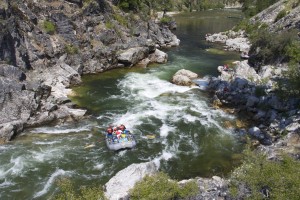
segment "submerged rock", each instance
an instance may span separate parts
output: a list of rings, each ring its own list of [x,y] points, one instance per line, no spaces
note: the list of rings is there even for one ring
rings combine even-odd
[[[148,163],[134,164],[133,164],[124,169],[120,171],[112,178],[105,184],[105,196],[110,200],[115,200],[128,199],[129,195],[129,190],[133,188],[136,182],[141,181],[144,176],[153,174],[158,171],[156,164],[153,162],[146,162]]]

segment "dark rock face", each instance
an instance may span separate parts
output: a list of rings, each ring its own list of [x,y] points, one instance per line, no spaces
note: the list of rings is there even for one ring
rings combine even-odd
[[[280,67],[270,66],[263,66],[258,73],[246,63],[248,61],[236,62],[236,68],[229,73],[225,71],[221,71],[221,76],[218,78],[212,78],[209,84],[210,88],[215,91],[215,99],[223,105],[238,108],[238,110],[247,113],[248,118],[257,125],[248,130],[249,135],[263,145],[272,145],[276,140],[276,135],[284,133],[287,134],[292,134],[297,133],[299,127],[293,125],[298,119],[299,108],[296,107],[300,102],[299,98],[280,99],[273,90],[274,81],[278,75],[282,75]],[[262,84],[260,80],[269,80],[267,84]],[[289,129],[290,126],[295,128]]]
[[[81,7],[83,6],[83,4],[82,0],[66,0],[66,1],[76,4]]]
[[[80,118],[84,116],[85,110],[75,109],[66,95],[71,91],[67,88],[81,82],[80,76],[84,74],[97,73],[119,67],[131,66],[140,62],[151,54],[152,56],[149,62],[162,62],[160,57],[156,57],[152,55],[158,47],[174,46],[179,44],[179,40],[170,31],[167,27],[160,26],[152,21],[146,22],[137,17],[131,18],[120,11],[116,12],[111,5],[111,1],[105,0],[98,0],[84,3],[80,0],[65,0],[49,1],[45,0],[35,1],[27,0],[23,1],[11,0],[7,3],[3,2],[4,7],[0,9],[0,138],[0,143],[10,140],[23,130],[23,128],[42,125],[50,122],[72,118]],[[134,49],[131,55],[122,53],[130,51]],[[120,23],[121,19],[127,23]]]
[[[273,32],[278,32],[295,28],[299,30],[300,32],[299,22],[300,24],[300,6],[289,5],[290,2],[288,2],[284,0],[281,0],[271,6],[250,19],[251,24],[252,23],[257,23],[257,22],[266,24],[269,26],[269,30]],[[279,13],[285,11],[286,15],[282,17],[282,18],[278,20],[277,17]]]

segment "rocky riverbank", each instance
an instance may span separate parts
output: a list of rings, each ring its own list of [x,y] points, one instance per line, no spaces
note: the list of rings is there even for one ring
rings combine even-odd
[[[167,61],[167,54],[158,49],[179,45],[179,40],[170,30],[168,24],[162,24],[154,19],[144,20],[138,15],[124,13],[110,1],[103,0],[87,1],[59,0],[54,2],[50,1],[14,1],[2,1],[0,12],[0,92],[1,111],[0,118],[0,143],[6,142],[12,139],[25,128],[44,125],[49,123],[80,119],[85,116],[85,110],[78,109],[68,98],[71,85],[81,84],[81,76],[85,74],[98,73],[115,68],[128,67],[138,64],[144,67],[153,62],[162,63]]]
[[[218,78],[212,77],[208,86],[215,94],[213,100],[215,105],[229,107],[235,109],[236,113],[244,113],[254,126],[249,129],[236,130],[238,134],[248,134],[259,143],[263,145],[258,148],[266,150],[270,157],[274,157],[281,149],[285,149],[289,153],[296,155],[300,153],[298,148],[300,143],[294,142],[299,136],[300,128],[299,124],[300,114],[299,106],[300,100],[297,96],[285,98],[283,93],[278,88],[278,81],[285,79],[284,74],[288,68],[287,63],[280,63],[272,65],[264,65],[251,67],[246,59],[245,61],[238,61],[231,64],[229,69],[224,69],[222,65],[217,68],[221,74]],[[250,19],[251,24],[263,23],[269,27],[269,31],[273,32],[296,28],[295,24],[299,24],[299,17],[294,14],[299,12],[299,5],[293,4],[289,1],[280,1]],[[230,31],[209,35],[205,38],[210,42],[220,42],[226,44],[225,49],[244,52],[248,54],[254,53],[260,49],[253,49],[249,52],[251,45],[244,30],[236,32]],[[284,11],[288,12],[279,19],[278,14]]]
[[[229,31],[211,34],[206,34],[206,40],[210,42],[216,42],[225,44],[224,49],[230,51],[234,51],[243,52],[247,55],[251,47],[249,39],[246,36],[245,31],[241,30],[237,32],[230,30]]]

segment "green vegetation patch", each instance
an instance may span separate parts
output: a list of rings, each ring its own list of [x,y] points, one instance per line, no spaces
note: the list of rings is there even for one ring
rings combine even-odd
[[[277,2],[279,0],[255,0],[257,1],[249,0],[240,0],[240,1],[243,5],[243,11],[247,17],[251,17],[255,15]]]
[[[111,21],[107,21],[105,24],[106,28],[109,29],[114,29],[115,26],[114,25]]]
[[[56,27],[54,23],[50,21],[46,20],[43,22],[43,27],[46,32],[46,33],[51,34],[51,35],[55,33],[56,29]]]
[[[52,199],[59,200],[107,200],[101,187],[95,187],[97,186],[91,187],[81,187],[79,191],[74,188],[74,186],[70,180],[65,178],[57,181],[57,184],[59,188],[59,193]]]
[[[65,49],[66,53],[71,55],[76,54],[80,53],[79,52],[79,50],[77,46],[71,44],[67,44],[65,47]]]
[[[172,20],[172,18],[168,16],[165,16],[160,19],[160,23],[165,24],[167,24],[171,22]]]
[[[123,26],[128,26],[128,22],[124,16],[123,18],[123,16],[118,14],[114,14],[113,16],[115,20],[119,22],[119,24],[121,24]]]
[[[136,183],[134,188],[130,191],[130,199],[135,200],[140,200],[144,199],[151,200],[165,200],[179,198],[187,198],[193,196],[197,194],[199,190],[196,182],[192,181],[188,183],[181,187],[180,187],[176,181],[172,180],[171,180],[169,176],[163,173],[158,173],[152,176],[145,176],[140,182]]]
[[[230,194],[235,197],[242,197],[238,195],[240,195],[239,186],[244,186],[249,189],[250,193],[248,197],[241,199],[262,199],[266,198],[278,200],[284,199],[295,200],[299,199],[300,193],[300,178],[300,162],[295,160],[285,154],[280,161],[275,161],[267,160],[265,156],[261,154],[257,154],[250,151],[246,153],[245,160],[241,167],[234,172],[231,177]]]
[[[214,48],[213,48],[206,49],[207,52],[218,55],[225,55],[227,52],[223,50]]]
[[[278,14],[275,19],[275,23],[276,22],[285,17],[289,12],[285,9],[284,9],[282,10],[278,13]]]

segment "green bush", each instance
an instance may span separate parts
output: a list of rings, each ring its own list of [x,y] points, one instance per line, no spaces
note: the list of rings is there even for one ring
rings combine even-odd
[[[290,62],[299,63],[300,61],[300,41],[298,40],[294,40],[292,41],[286,46],[285,51],[286,56],[289,58]]]
[[[160,23],[165,24],[167,24],[171,22],[172,18],[167,16],[165,16],[160,19]]]
[[[54,23],[50,21],[45,20],[43,23],[43,28],[45,29],[46,33],[50,34],[54,34],[56,30],[56,27]]]
[[[75,46],[71,44],[67,44],[65,47],[65,49],[66,53],[71,55],[76,54],[80,51],[79,50],[78,47]]]
[[[106,200],[106,198],[103,191],[101,187],[96,187],[96,186],[88,188],[89,187],[81,187],[79,192],[76,191],[72,183],[69,179],[62,179],[58,180],[57,184],[59,188],[59,193],[52,199],[59,200]]]
[[[141,6],[141,2],[138,0],[120,0],[118,4],[118,7],[123,10],[127,12],[130,11],[137,11],[139,10]]]
[[[110,29],[114,29],[115,26],[114,25],[111,21],[107,21],[105,24],[106,28]]]
[[[198,192],[198,187],[196,182],[191,182],[182,187],[179,186],[176,181],[172,180],[171,180],[169,176],[163,173],[158,173],[152,176],[145,176],[140,182],[136,183],[134,187],[130,192],[130,199],[135,200],[166,200],[178,198],[187,198],[197,194]]]
[[[273,4],[277,2],[279,0],[255,0],[257,1],[249,0],[240,0],[240,1],[243,5],[243,12],[244,12],[246,16],[251,17],[255,15],[268,7]]]
[[[282,160],[276,161],[267,160],[265,156],[261,154],[256,154],[253,152],[248,151],[246,155],[245,160],[241,167],[232,173],[230,185],[230,191],[232,196],[236,197],[240,194],[239,191],[239,186],[244,185],[248,188],[251,193],[247,198],[239,198],[242,199],[264,199],[263,193],[266,195],[268,192],[270,200],[271,199],[279,200],[284,199],[295,200],[299,199],[300,193],[300,178],[300,162],[295,160],[290,157],[286,155],[282,156]]]
[[[128,22],[123,16],[118,14],[115,14],[113,15],[115,20],[119,22],[120,24],[124,26],[128,26]]]
[[[284,9],[282,10],[278,13],[278,14],[275,19],[275,22],[279,21],[281,19],[287,15],[289,13]]]
[[[224,2],[214,1],[208,0],[204,0],[200,2],[199,6],[199,10],[217,9],[221,9],[225,7],[223,3]]]
[[[300,93],[300,45],[300,41],[298,40],[293,40],[290,44],[286,46],[285,50],[286,56],[287,56],[289,61],[288,66],[288,70],[284,74],[284,75],[287,80],[288,81],[281,81],[279,84],[280,88],[280,92],[285,94],[287,96],[285,97],[292,96],[298,96]]]
[[[297,33],[294,31],[290,31],[279,33],[272,33],[265,29],[260,29],[251,35],[250,38],[252,45],[249,53],[251,56],[249,59],[249,64],[253,65],[258,67],[263,65],[280,63],[285,62],[289,62],[290,58],[289,54],[297,53],[299,51],[293,45],[292,47],[293,41],[297,41]],[[291,49],[296,49],[295,51]],[[291,48],[289,49],[289,45]]]

